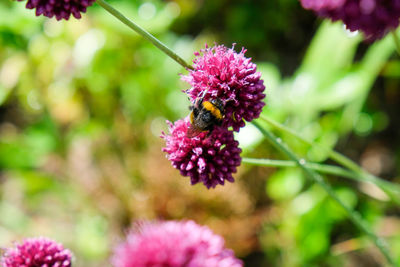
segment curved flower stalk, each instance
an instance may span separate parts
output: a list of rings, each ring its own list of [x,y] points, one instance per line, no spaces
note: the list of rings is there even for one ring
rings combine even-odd
[[[367,41],[374,41],[383,37],[391,30],[396,29],[399,24],[400,14],[400,0],[315,0],[300,0],[303,7],[307,9],[312,9],[320,16],[331,19],[333,21],[341,20],[346,26],[346,28],[352,31],[357,31],[359,30],[363,32]]]
[[[245,121],[249,122],[256,118],[258,118],[265,104],[262,100],[266,97],[264,93],[265,87],[261,78],[261,73],[256,71],[256,64],[252,63],[250,58],[245,57],[246,50],[243,47],[240,53],[235,52],[234,46],[229,49],[222,45],[217,45],[211,48],[207,47],[199,52],[195,53],[196,57],[194,60],[193,68],[188,75],[182,76],[182,80],[187,82],[192,86],[186,92],[193,104],[201,96],[206,100],[218,98],[225,103],[225,118],[223,124],[225,128],[232,127],[234,131],[238,131],[245,125]]]
[[[233,252],[225,247],[224,240],[221,236],[214,234],[208,227],[199,225],[192,221],[166,221],[164,222],[151,222],[143,223],[129,233],[125,242],[119,245],[115,250],[112,260],[113,266],[118,267],[135,267],[158,266],[191,267],[239,267],[244,266],[242,262],[234,256]]]
[[[36,267],[40,266],[53,267],[71,267],[71,262],[72,254],[69,250],[65,249],[62,245],[50,239],[42,237],[37,238],[29,238],[22,241],[22,243],[18,244],[14,247],[5,249],[5,252],[0,262],[2,267]]]
[[[167,158],[171,161],[173,166],[180,171],[183,176],[189,176],[191,180],[191,185],[201,182],[208,188],[214,188],[219,184],[224,185],[225,181],[234,182],[232,175],[240,164],[241,160],[240,154],[241,150],[238,146],[238,142],[234,140],[233,132],[217,126],[211,133],[203,132],[193,138],[186,135],[190,125],[189,119],[185,118],[174,123],[168,122],[170,135],[163,133],[162,137],[166,142],[166,147],[162,150],[167,153]]]

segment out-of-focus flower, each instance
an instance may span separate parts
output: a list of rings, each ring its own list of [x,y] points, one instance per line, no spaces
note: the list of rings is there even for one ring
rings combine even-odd
[[[199,225],[192,221],[168,221],[162,222],[143,223],[135,230],[128,234],[126,242],[117,247],[113,256],[112,262],[115,267],[139,267],[156,266],[191,267],[238,267],[243,266],[242,262],[236,258],[231,250],[225,248],[224,239],[220,236],[215,234],[207,227]]]
[[[301,0],[301,2],[304,8],[309,9],[318,10],[327,8],[331,9],[339,7],[343,5],[346,0]]]
[[[1,267],[42,267],[44,266],[49,267],[71,267],[71,259],[72,255],[70,251],[66,249],[60,244],[52,240],[42,237],[37,238],[29,238],[24,240],[21,244],[17,244],[15,247],[6,249],[1,261]]]
[[[365,35],[366,40],[371,41],[382,38],[387,32],[395,28],[399,25],[400,13],[400,0],[300,0],[304,8],[311,9],[315,11],[319,15],[323,17],[329,18],[334,21],[342,20],[343,22],[349,30],[354,31],[361,30]]]
[[[81,13],[86,13],[86,8],[92,5],[95,0],[28,0],[26,7],[30,9],[36,9],[36,16],[44,15],[50,18],[55,16],[57,20],[63,19],[68,20],[71,14],[77,19],[81,18]],[[24,0],[17,0],[22,1]]]
[[[233,132],[221,127],[215,127],[211,133],[203,132],[196,136],[191,138],[187,136],[187,132],[190,125],[189,119],[185,118],[174,123],[168,122],[169,126],[170,135],[163,133],[162,138],[166,140],[166,147],[162,150],[167,153],[167,158],[171,161],[173,166],[180,171],[183,176],[190,176],[192,185],[201,182],[208,188],[213,187],[219,184],[223,185],[226,180],[230,182],[235,181],[231,174],[236,172],[236,168],[240,165],[241,161],[240,154],[241,150],[238,146],[238,142],[234,140]]]
[[[244,56],[246,50],[242,49],[240,53],[235,52],[233,48],[229,49],[222,45],[202,49],[199,53],[195,53],[196,57],[194,60],[193,68],[188,75],[182,77],[182,79],[190,84],[191,88],[186,91],[193,104],[200,97],[204,96],[205,100],[220,98],[225,104],[225,118],[223,122],[223,127],[227,128],[232,126],[235,132],[245,125],[245,121],[249,121],[258,118],[265,104],[263,101],[265,94],[263,94],[265,87],[261,78],[261,73],[256,71],[256,64],[252,63],[250,58]]]

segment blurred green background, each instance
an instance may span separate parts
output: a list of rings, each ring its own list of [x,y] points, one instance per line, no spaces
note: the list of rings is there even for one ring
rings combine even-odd
[[[249,266],[383,266],[384,260],[378,251],[347,218],[341,208],[328,198],[324,190],[308,181],[297,168],[266,168],[243,164],[235,176],[237,182],[209,190],[202,185],[191,186],[187,177],[181,177],[161,151],[164,144],[159,134],[167,129],[165,120],[173,121],[188,114],[189,101],[182,91],[189,86],[180,81],[180,73],[187,74],[184,69],[96,5],[90,7],[81,20],[59,21],[35,17],[33,11],[24,9],[25,2],[0,1],[0,247],[5,247],[24,237],[44,235],[62,242],[75,253],[75,267],[110,266],[109,259],[113,246],[121,241],[132,222],[145,219],[192,219],[224,236],[228,247]],[[369,172],[395,183],[400,182],[400,62],[390,36],[374,44],[363,43],[360,35],[346,32],[340,23],[323,22],[301,7],[297,0],[262,1],[238,0],[110,1],[111,4],[152,33],[189,62],[193,59],[193,52],[215,43],[248,48],[247,55],[257,63],[266,85],[266,106],[262,114],[288,125],[303,136],[323,146],[335,149],[353,159]],[[379,235],[386,237],[393,253],[400,265],[400,208],[375,186],[334,176],[325,176],[344,202],[361,213]],[[252,125],[248,125],[237,135],[245,157],[286,159],[267,143]],[[305,145],[289,136],[276,132],[301,156],[310,161],[331,163],[321,150]]]

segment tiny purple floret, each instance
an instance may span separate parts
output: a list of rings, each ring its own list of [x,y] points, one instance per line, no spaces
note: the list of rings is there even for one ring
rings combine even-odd
[[[235,257],[232,250],[226,248],[222,237],[213,233],[208,227],[199,225],[192,221],[166,221],[164,222],[149,222],[141,224],[129,233],[125,242],[116,247],[111,261],[114,267],[139,267],[158,266],[181,267],[242,267],[243,263]]]

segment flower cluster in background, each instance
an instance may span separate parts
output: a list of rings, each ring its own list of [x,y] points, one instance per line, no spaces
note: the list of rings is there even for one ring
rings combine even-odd
[[[43,15],[47,17],[51,18],[55,16],[57,20],[63,19],[68,20],[72,14],[77,19],[81,18],[81,13],[85,13],[87,8],[93,4],[95,0],[36,0],[28,0],[26,6],[29,9],[34,9],[37,16]],[[22,1],[24,0],[17,0]]]
[[[48,238],[41,237],[39,238],[30,238],[26,239],[20,244],[16,244],[16,246],[12,248],[5,249],[5,252],[0,262],[2,267],[36,267],[40,266],[55,267],[71,267],[71,261],[72,255],[70,251],[66,249],[60,244]]]
[[[373,41],[382,38],[388,31],[396,29],[399,24],[400,14],[400,0],[385,0],[387,1],[378,0],[300,0],[304,8],[305,8],[314,10],[317,14],[323,17],[329,18],[334,21],[341,20],[349,30],[354,31],[360,30],[365,34],[365,38],[369,41]]]
[[[236,167],[240,165],[241,159],[240,154],[241,150],[238,146],[238,142],[234,140],[233,131],[238,131],[245,126],[245,121],[251,121],[259,116],[265,103],[262,101],[265,97],[264,91],[265,87],[260,73],[256,71],[256,65],[243,55],[247,51],[243,49],[240,53],[236,53],[233,46],[230,50],[223,45],[207,47],[199,53],[195,53],[196,57],[194,61],[193,68],[188,75],[182,77],[183,80],[188,82],[192,87],[185,91],[194,105],[199,98],[209,101],[217,99],[223,102],[225,112],[221,127],[217,127],[210,131],[202,133],[194,137],[188,137],[187,133],[190,123],[188,117],[173,124],[169,122],[170,136],[163,133],[162,138],[166,139],[166,146],[163,150],[174,167],[179,170],[183,176],[190,176],[192,185],[201,182],[208,188],[213,188],[218,184],[223,185],[225,181],[233,182],[232,173],[236,173]]]
[[[114,255],[112,259],[113,266],[118,267],[135,267],[158,266],[172,266],[181,267],[185,266],[196,267],[238,267],[243,266],[242,262],[235,257],[232,251],[226,248],[224,240],[221,236],[215,234],[207,227],[199,225],[192,221],[167,221],[165,222],[148,222],[137,226],[137,229],[129,233],[125,242],[116,248]]]
[[[226,248],[224,239],[220,236],[213,233],[208,227],[199,225],[192,221],[166,221],[162,222],[144,222],[137,224],[136,228],[129,233],[126,241],[115,248],[114,254],[111,260],[114,267],[135,267],[158,266],[169,266],[182,267],[186,266],[197,267],[239,267],[243,266],[242,261],[236,258],[232,250]],[[6,248],[3,255],[0,255],[0,261],[1,267],[72,267],[72,253],[60,244],[48,238],[40,237],[38,238],[28,238],[10,248]]]

